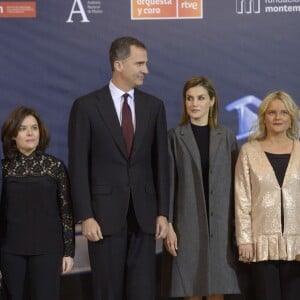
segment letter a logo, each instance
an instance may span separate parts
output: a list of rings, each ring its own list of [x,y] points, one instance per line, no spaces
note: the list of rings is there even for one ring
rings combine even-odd
[[[81,22],[91,22],[88,19],[82,4],[81,0],[74,0],[72,8],[70,12],[70,14],[68,20],[67,19],[66,23],[73,23],[73,22],[72,18],[74,14],[80,14],[82,19],[81,18]],[[78,9],[75,8],[76,4],[77,4]]]

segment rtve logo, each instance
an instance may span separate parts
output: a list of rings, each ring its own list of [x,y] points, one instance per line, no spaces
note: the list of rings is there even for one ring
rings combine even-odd
[[[238,14],[242,14],[247,13],[245,14],[257,13],[255,14],[260,13],[260,0],[236,0],[236,13]]]

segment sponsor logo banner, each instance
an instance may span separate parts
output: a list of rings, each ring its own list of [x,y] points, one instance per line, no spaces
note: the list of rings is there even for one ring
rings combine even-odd
[[[202,0],[131,0],[131,19],[134,20],[164,19],[198,19],[203,18],[203,9]]]
[[[300,12],[300,0],[236,0],[236,13],[239,14],[249,14],[270,13],[295,13]]]
[[[82,0],[73,0],[73,2],[67,21],[66,19],[66,23],[72,23],[74,22],[73,18],[78,21],[78,20],[83,23],[89,23],[90,21],[89,16],[92,15],[98,15],[103,13],[102,6],[102,2],[99,0],[86,0],[88,1],[82,3]]]
[[[0,1],[0,18],[36,18],[36,2],[32,1],[14,2],[8,2]]]

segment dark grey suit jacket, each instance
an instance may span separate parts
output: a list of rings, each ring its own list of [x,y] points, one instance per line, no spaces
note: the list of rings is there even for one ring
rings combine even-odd
[[[120,125],[109,89],[108,85],[103,88],[80,98],[74,102],[71,112],[69,124],[69,168],[75,220],[83,220],[93,216],[100,224],[103,234],[113,234],[119,232],[125,224],[130,197],[132,198],[133,204],[138,222],[144,232],[149,233],[155,233],[156,215],[168,216],[169,196],[169,180],[166,118],[163,102],[155,97],[136,89],[134,92],[135,102],[136,128],[131,157],[128,157]]]

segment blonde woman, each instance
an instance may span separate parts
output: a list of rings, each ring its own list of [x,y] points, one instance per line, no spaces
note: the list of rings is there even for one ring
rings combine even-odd
[[[261,104],[258,111],[258,128],[251,136],[249,142],[243,145],[237,161],[235,177],[236,234],[239,251],[239,260],[250,264],[251,282],[256,300],[294,300],[300,298],[300,265],[298,261],[300,257],[300,175],[300,143],[298,139],[298,120],[299,116],[298,107],[289,95],[282,90],[268,94]]]

